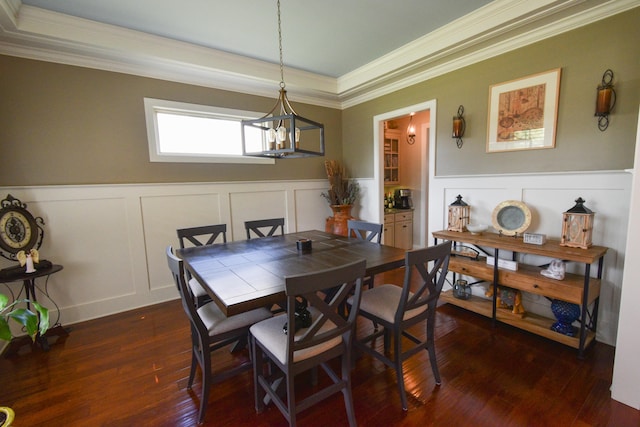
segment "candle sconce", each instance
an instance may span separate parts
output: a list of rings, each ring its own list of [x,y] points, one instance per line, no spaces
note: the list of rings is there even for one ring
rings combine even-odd
[[[453,123],[452,138],[456,138],[456,144],[459,149],[462,147],[463,143],[462,138],[464,134],[466,128],[466,124],[465,120],[463,116],[464,108],[461,104],[458,109],[457,116],[453,116]]]
[[[407,129],[407,133],[406,137],[407,143],[412,146],[415,142],[416,133],[415,131],[415,127],[412,122],[413,117],[415,113],[411,112],[410,117],[409,123]]]
[[[608,116],[614,107],[616,102],[616,93],[613,87],[612,80],[613,82],[613,74],[612,70],[608,69],[603,74],[601,85],[597,87],[596,109],[595,114],[598,118],[598,127],[601,132],[607,129],[609,124],[609,120]]]

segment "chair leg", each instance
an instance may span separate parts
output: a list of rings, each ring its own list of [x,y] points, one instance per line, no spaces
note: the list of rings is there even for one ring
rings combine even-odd
[[[195,353],[195,348],[193,348],[192,351],[192,357],[191,364],[190,373],[187,386],[188,389],[191,389],[195,377],[196,367],[198,363],[197,357]]]
[[[435,318],[429,318],[427,321],[427,325],[426,329],[427,335],[426,347],[429,355],[430,362],[436,385],[441,385],[441,380],[437,364],[437,360],[435,351],[434,334],[434,328]]]
[[[208,399],[210,387],[211,379],[211,355],[208,346],[204,352],[203,350],[202,359],[203,357],[202,376],[202,392],[200,408],[199,415],[199,423],[203,423],[208,403]]]
[[[342,359],[342,378],[345,384],[342,390],[344,396],[345,404],[349,425],[351,427],[357,426],[354,407],[353,402],[353,398],[351,386],[351,364],[352,366],[351,357],[351,349],[348,349],[347,354],[343,354]]]
[[[435,351],[435,347],[433,343],[429,343],[427,349],[429,353],[429,357],[436,385],[441,385],[441,380],[438,367],[437,365],[437,361]]]
[[[394,336],[394,358],[398,387],[399,392],[403,411],[408,411],[408,406],[407,399],[404,385],[403,362],[401,355],[401,341],[402,343],[400,330],[395,332],[398,332]]]
[[[295,397],[294,376],[288,372],[286,373],[287,389],[287,406],[289,422],[290,427],[296,427],[296,404]]]
[[[259,378],[265,373],[263,372],[264,366],[262,351],[258,347],[254,338],[250,337],[253,363],[254,396],[255,407],[256,413],[262,413],[264,410],[264,398],[266,393],[261,384]]]

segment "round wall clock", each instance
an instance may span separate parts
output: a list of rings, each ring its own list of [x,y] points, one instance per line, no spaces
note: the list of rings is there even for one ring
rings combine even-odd
[[[521,234],[528,229],[531,223],[531,212],[527,206],[522,202],[514,200],[508,200],[501,203],[494,209],[492,217],[492,225],[500,234],[508,236],[516,236]]]
[[[23,203],[9,194],[6,199],[0,201],[0,255],[10,260],[17,260],[16,254],[21,251],[27,252],[34,248],[39,249],[42,242],[44,221],[39,217],[35,218],[26,208],[26,204]]]

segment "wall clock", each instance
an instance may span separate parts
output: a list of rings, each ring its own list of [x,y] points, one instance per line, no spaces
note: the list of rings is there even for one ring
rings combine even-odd
[[[26,209],[27,205],[23,203],[9,194],[6,199],[0,201],[0,255],[10,260],[17,260],[16,254],[21,251],[29,252],[32,249],[39,249],[41,245],[44,232],[42,226],[45,223],[41,217],[35,217]]]

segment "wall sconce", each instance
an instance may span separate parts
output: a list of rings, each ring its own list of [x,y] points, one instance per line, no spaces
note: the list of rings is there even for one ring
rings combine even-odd
[[[466,128],[466,124],[465,120],[463,116],[464,108],[461,104],[458,109],[457,116],[453,116],[453,123],[452,138],[456,138],[456,144],[459,149],[462,147],[463,143],[462,138],[464,134]]]
[[[603,74],[601,85],[597,86],[596,110],[594,115],[598,117],[598,127],[601,132],[608,128],[609,122],[608,117],[615,105],[616,99],[616,93],[613,87],[612,80],[613,82],[613,74],[612,70],[608,69]]]
[[[415,127],[412,122],[413,117],[415,113],[411,112],[410,117],[409,123],[407,129],[407,134],[406,138],[409,145],[413,145],[415,142],[415,138],[416,134],[415,131]]]

